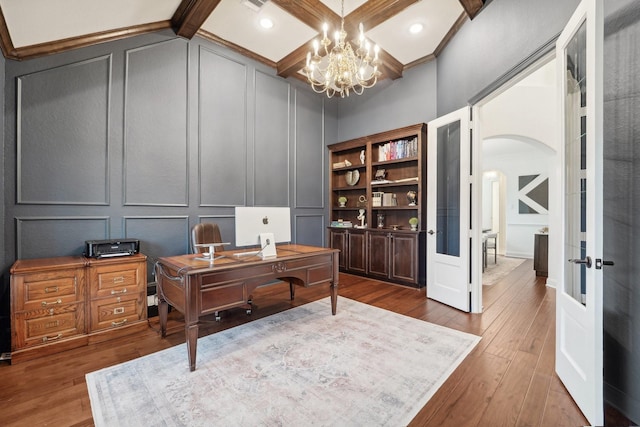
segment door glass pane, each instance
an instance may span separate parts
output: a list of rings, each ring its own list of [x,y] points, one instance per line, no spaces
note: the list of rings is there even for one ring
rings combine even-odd
[[[586,23],[583,23],[566,48],[566,65],[565,122],[565,157],[566,161],[565,174],[566,190],[565,199],[566,205],[565,216],[566,231],[565,240],[567,259],[586,259],[587,200],[586,195],[587,183],[587,159],[586,144],[587,138],[586,129],[588,117],[586,115]],[[584,305],[586,298],[586,264],[568,263],[565,272],[564,291]]]
[[[460,253],[460,146],[460,120],[441,127],[437,129],[437,179],[436,212],[437,218],[436,253],[458,257]]]

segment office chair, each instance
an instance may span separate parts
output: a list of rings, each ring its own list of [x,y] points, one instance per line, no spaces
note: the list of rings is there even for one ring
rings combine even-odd
[[[206,252],[208,251],[208,247],[199,247],[195,245],[199,244],[218,243],[223,242],[219,228],[216,223],[198,223],[191,228],[191,249],[194,254]],[[248,315],[250,315],[252,311],[251,306],[252,302],[250,295],[245,308]],[[216,311],[215,314],[215,320],[220,321],[221,319],[220,312]],[[224,246],[217,246],[216,250],[224,251]]]
[[[196,244],[219,243],[223,242],[218,225],[214,223],[200,223],[193,226],[191,232],[191,247],[192,253],[200,253],[207,252],[209,248],[195,246]],[[224,250],[224,246],[218,246],[215,250]]]

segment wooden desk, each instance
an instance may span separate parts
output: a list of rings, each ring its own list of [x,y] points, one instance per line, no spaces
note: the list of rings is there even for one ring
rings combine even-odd
[[[241,251],[226,251],[216,253],[214,262],[199,260],[203,254],[193,254],[159,258],[155,266],[158,289],[160,323],[162,336],[166,336],[168,303],[185,316],[185,330],[190,370],[195,371],[199,317],[234,307],[244,307],[251,298],[251,294],[256,287],[275,280],[282,280],[304,286],[310,286],[330,282],[331,303],[332,315],[336,314],[338,286],[338,263],[339,250],[335,249],[290,244],[277,246],[277,257],[266,259],[257,256],[235,257],[234,254]],[[295,297],[291,286],[291,298]]]

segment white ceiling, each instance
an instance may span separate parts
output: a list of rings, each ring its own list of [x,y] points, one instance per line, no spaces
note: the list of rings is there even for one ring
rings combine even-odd
[[[212,12],[197,22],[201,30],[199,34],[238,50],[272,66],[280,67],[279,61],[292,61],[292,52],[302,49],[306,52],[311,40],[319,35],[320,25],[315,28],[304,22],[320,22],[329,9],[336,15],[327,17],[335,22],[341,15],[341,0],[269,0],[257,11],[246,6],[247,0],[77,0],[0,0],[0,6],[12,47],[18,53],[34,47],[45,50],[49,44],[52,51],[60,51],[60,41],[67,39],[65,46],[73,46],[73,39],[89,38],[94,34],[139,27],[151,24],[166,23],[166,28],[170,27],[177,9],[194,4],[214,7]],[[433,58],[442,42],[464,22],[466,15],[461,3],[479,1],[470,0],[344,0],[344,14],[349,28],[350,14],[377,23],[374,28],[365,28],[365,36],[380,47],[403,68]],[[412,35],[408,29],[414,23],[423,24],[423,31]],[[263,18],[272,19],[273,27],[267,30],[261,27],[259,22]],[[330,27],[329,35],[335,30]],[[367,13],[376,15],[373,19]]]

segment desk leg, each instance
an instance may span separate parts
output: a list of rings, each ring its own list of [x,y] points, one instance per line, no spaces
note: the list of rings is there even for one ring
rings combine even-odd
[[[168,307],[168,303],[159,295],[158,308],[160,322],[161,336],[164,338],[167,334],[167,329]]]
[[[197,322],[194,324],[189,324],[185,326],[185,332],[187,345],[189,365],[191,372],[195,371],[196,365],[196,352],[198,333],[198,324]]]
[[[333,266],[333,276],[330,287],[332,315],[336,315],[337,306],[337,302],[339,282],[339,253],[336,252],[334,255]]]

